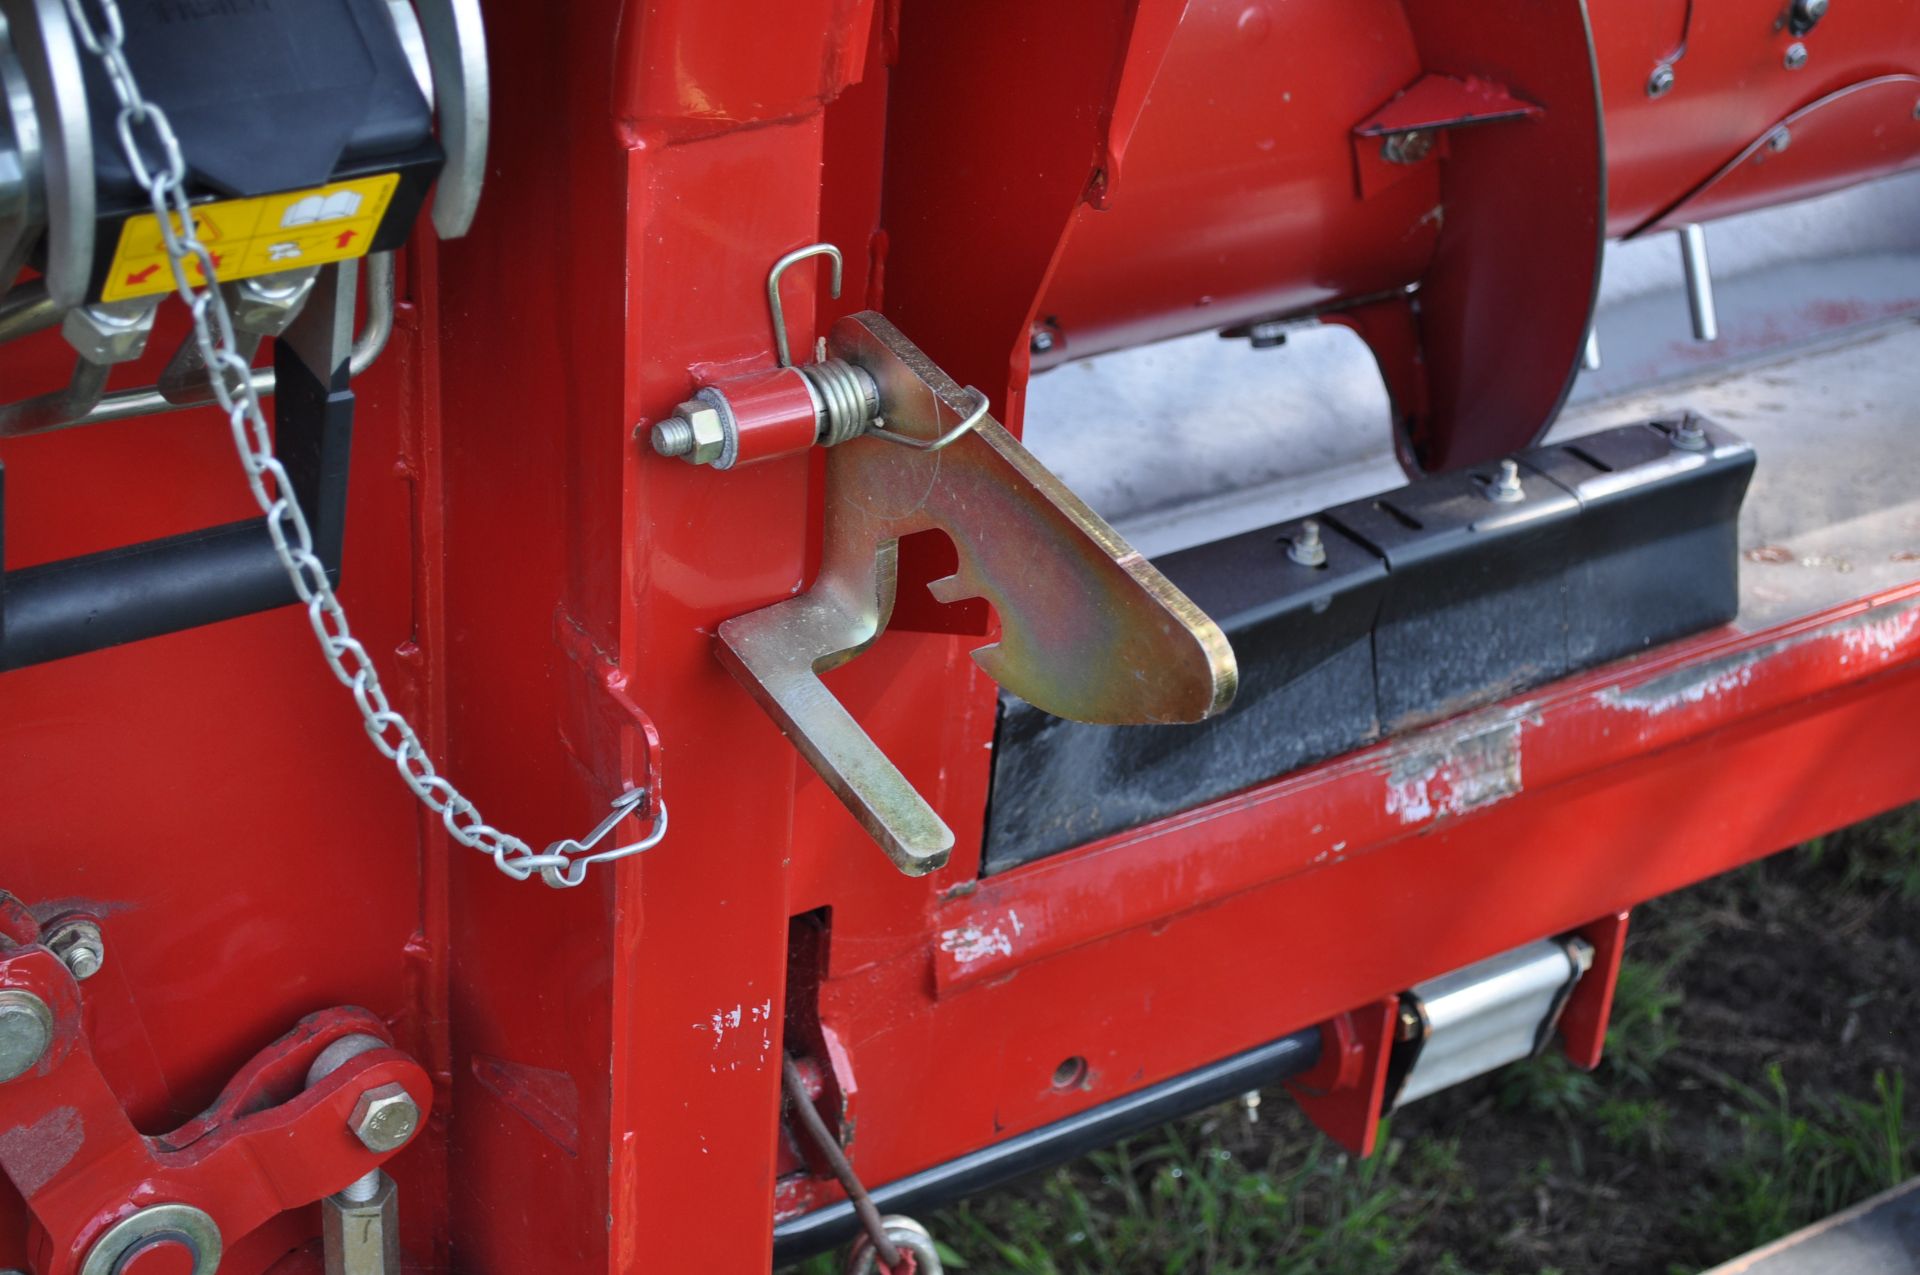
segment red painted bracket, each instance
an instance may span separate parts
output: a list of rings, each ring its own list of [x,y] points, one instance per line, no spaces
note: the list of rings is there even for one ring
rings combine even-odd
[[[564,613],[556,613],[554,628],[556,644],[569,660],[578,692],[570,697],[568,714],[562,722],[562,736],[576,759],[596,780],[609,784],[616,793],[625,787],[646,789],[648,798],[632,812],[636,819],[657,814],[661,793],[661,739],[653,720],[629,695],[627,672],[596,647],[589,635]]]
[[[1364,1159],[1375,1150],[1390,1056],[1398,1014],[1399,997],[1389,996],[1323,1024],[1321,1059],[1312,1070],[1286,1084],[1305,1114],[1320,1130],[1351,1153]]]
[[[431,1107],[432,1087],[424,1068],[393,1048],[376,1049],[355,1058],[312,1087],[305,1087],[306,1072],[323,1049],[341,1037],[362,1033],[391,1040],[383,1021],[365,1010],[338,1007],[311,1015],[241,1069],[209,1110],[170,1134],[148,1138],[136,1130],[93,1059],[83,1020],[80,985],[52,951],[39,944],[40,925],[18,900],[0,894],[0,988],[30,991],[52,1011],[51,1042],[34,1068],[0,1087],[0,1165],[34,1214],[28,1248],[39,1275],[75,1275],[98,1236],[125,1217],[156,1203],[188,1204],[212,1216],[227,1245],[283,1213],[337,1192],[397,1154],[370,1151],[351,1131],[351,1115],[362,1093],[387,1084],[400,1084],[424,1113]]]
[[[1357,194],[1366,199],[1396,183],[1427,159],[1445,157],[1447,132],[1460,128],[1536,118],[1542,114],[1540,106],[1514,96],[1501,83],[1475,76],[1460,77],[1427,73],[1352,128]],[[1382,146],[1389,137],[1431,133],[1430,148],[1417,158],[1395,163],[1383,157]]]
[[[1574,933],[1593,946],[1592,963],[1569,994],[1557,1028],[1567,1057],[1576,1068],[1592,1071],[1601,1060],[1628,929],[1629,913],[1623,910],[1585,925]]]

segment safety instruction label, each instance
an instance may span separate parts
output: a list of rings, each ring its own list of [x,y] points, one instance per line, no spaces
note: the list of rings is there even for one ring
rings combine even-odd
[[[324,264],[365,255],[398,186],[399,173],[387,173],[334,183],[323,187],[252,198],[194,205],[195,232],[212,255],[215,271],[223,281]],[[158,219],[150,213],[128,217],[100,298],[108,302],[174,291],[175,285]],[[204,284],[198,259],[187,260],[189,281]]]

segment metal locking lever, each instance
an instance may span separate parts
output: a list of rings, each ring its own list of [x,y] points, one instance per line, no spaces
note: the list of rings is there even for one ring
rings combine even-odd
[[[972,656],[997,683],[1055,716],[1106,724],[1198,721],[1224,710],[1238,686],[1235,659],[1222,631],[879,314],[865,312],[845,318],[832,330],[831,353],[872,379],[889,431],[943,448],[884,446],[874,434],[849,439],[827,451],[823,566],[813,586],[800,596],[724,622],[718,629],[720,659],[763,706],[902,872],[918,876],[944,865],[953,844],[953,833],[819,680],[819,674],[854,658],[880,635],[894,608],[899,537],[934,527],[947,533],[958,552],[959,570],[929,587],[943,604],[979,596],[993,605],[1000,622],[999,640]]]

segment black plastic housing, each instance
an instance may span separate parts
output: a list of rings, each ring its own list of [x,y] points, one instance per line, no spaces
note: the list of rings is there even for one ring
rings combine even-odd
[[[1326,565],[1305,567],[1288,556],[1299,520],[1167,555],[1156,564],[1228,633],[1240,665],[1240,694],[1226,714],[1200,725],[1110,727],[1063,721],[1003,693],[984,841],[983,872],[1003,871],[1197,806],[1390,735],[1733,619],[1738,607],[1737,515],[1756,461],[1750,445],[1711,423],[1692,419],[1617,428],[1517,456],[1520,500],[1496,500],[1496,466],[1437,476],[1319,515]]]

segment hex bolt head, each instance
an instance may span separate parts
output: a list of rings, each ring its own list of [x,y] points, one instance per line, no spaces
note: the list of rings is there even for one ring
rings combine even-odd
[[[361,1093],[350,1117],[350,1129],[369,1150],[380,1153],[396,1150],[406,1144],[418,1129],[421,1114],[418,1106],[402,1085],[393,1082]]]
[[[1044,354],[1050,352],[1056,344],[1056,336],[1051,329],[1041,324],[1035,324],[1030,333],[1030,351],[1035,354]]]
[[[1664,96],[1671,91],[1675,83],[1675,72],[1671,66],[1663,64],[1656,67],[1649,77],[1645,91],[1648,98],[1657,99]]]
[[[0,1083],[14,1080],[30,1071],[42,1060],[52,1042],[54,1025],[53,1013],[39,997],[24,989],[0,989]]]
[[[1805,66],[1808,60],[1808,51],[1805,43],[1795,42],[1786,51],[1783,61],[1784,69],[1797,70]]]
[[[1789,148],[1792,142],[1792,135],[1789,129],[1783,125],[1774,130],[1767,140],[1767,149],[1774,153],[1783,152]]]

